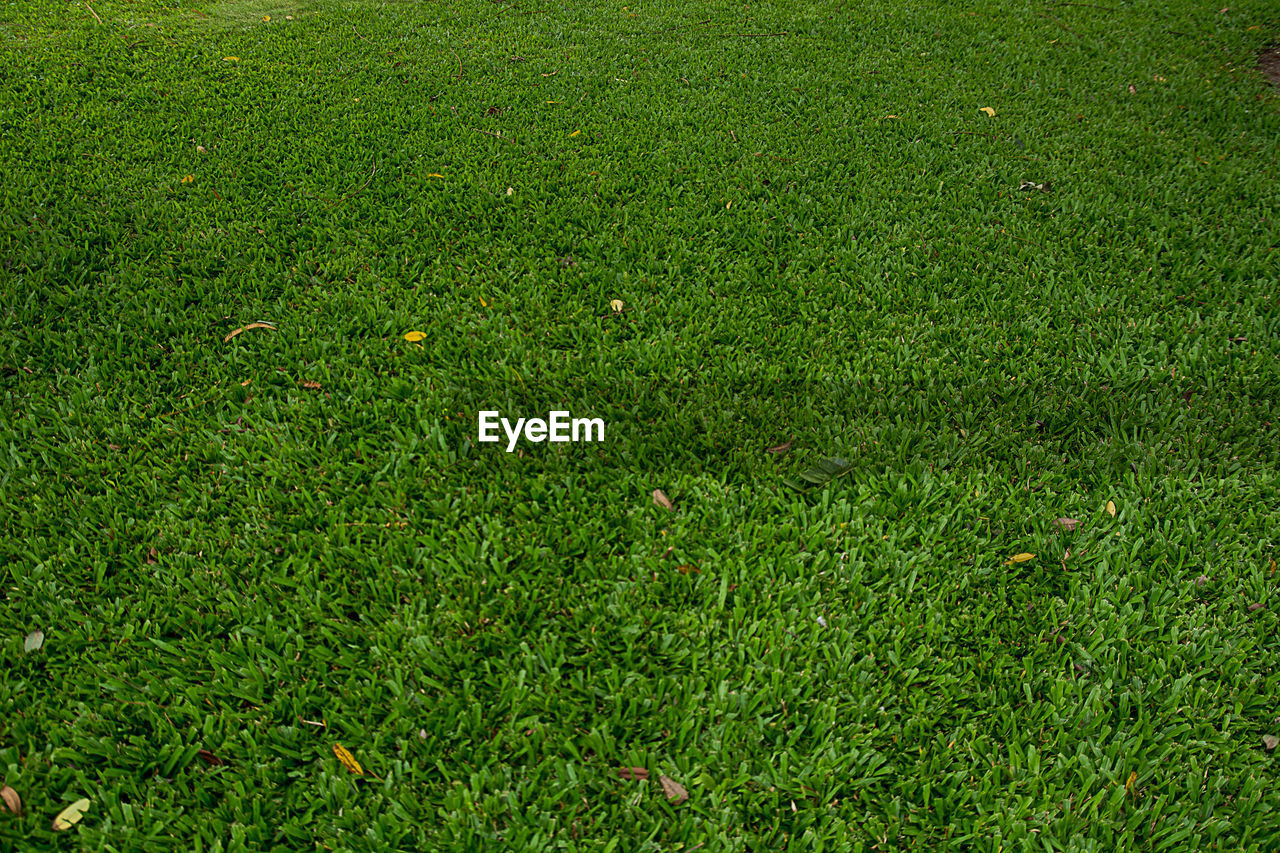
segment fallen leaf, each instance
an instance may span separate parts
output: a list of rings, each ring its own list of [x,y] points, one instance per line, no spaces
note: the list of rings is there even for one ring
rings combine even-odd
[[[22,804],[20,796],[12,787],[6,785],[0,788],[0,799],[2,799],[7,809],[14,815],[21,815],[22,811]]]
[[[313,390],[319,390],[322,386],[320,382],[314,381],[307,381],[300,383],[302,388]]]
[[[1138,775],[1136,771],[1132,771],[1126,782],[1125,789],[1127,794],[1131,794]]]
[[[201,145],[196,145],[196,149],[198,153],[202,154],[207,152],[207,149]]]
[[[569,135],[570,138],[575,137],[581,133],[580,129],[575,131]]]
[[[852,471],[854,465],[841,457],[833,457],[821,460],[817,464],[796,476],[787,478],[783,482],[787,487],[800,491],[804,491],[816,486],[822,486]]]
[[[636,780],[641,781],[648,780],[649,776],[648,770],[642,767],[625,767],[617,769],[617,773],[620,779],[628,781]]]
[[[682,564],[677,567],[677,571],[682,574],[700,574],[701,570],[697,567],[691,564]]]
[[[664,775],[659,775],[659,781],[668,800],[674,804],[678,805],[688,800],[689,796],[687,790],[681,785],[669,777]]]
[[[661,489],[655,489],[652,493],[652,500],[655,505],[670,511],[674,511],[674,506],[671,501]]]
[[[1280,738],[1274,735],[1269,734],[1263,736],[1263,744],[1267,751],[1273,751],[1280,743]],[[4,790],[12,790],[7,788]]]
[[[996,111],[991,107],[983,107],[979,109],[990,117],[995,117]]]
[[[726,203],[726,209],[732,208],[731,207],[732,203],[732,199]]]
[[[610,303],[610,309],[616,313],[621,313],[624,308],[624,304],[622,300],[618,299],[613,299]]]
[[[404,339],[409,342],[418,342],[424,340],[427,336],[426,334],[420,331],[411,331],[404,334]]]
[[[274,326],[266,323],[256,322],[239,328],[231,332],[224,337],[224,343],[229,341],[245,331],[256,329],[266,329],[274,331],[277,329]]]
[[[185,184],[190,183],[194,181],[194,175],[188,174],[181,179],[181,183]]]
[[[45,636],[42,630],[36,629],[25,636],[24,645],[24,653],[30,653],[36,651],[42,648]]]
[[[1058,526],[1067,531],[1074,531],[1080,522],[1076,519],[1062,517],[1055,520],[1055,522]]]
[[[228,56],[223,58],[223,62],[238,62],[239,58],[235,56]]]
[[[437,173],[428,173],[427,177],[441,178],[442,179],[445,177],[441,174]]]
[[[507,196],[511,196],[515,193],[514,188],[510,186],[506,188],[506,194]]]
[[[223,766],[228,762],[206,749],[200,749],[197,754],[200,759],[211,766]]]
[[[262,20],[265,22],[270,22],[271,18],[270,15],[264,15]]]
[[[791,448],[793,444],[793,440],[789,440],[781,444],[766,449],[766,452],[771,454],[780,456],[788,452]]]
[[[1129,88],[1129,92],[1132,94],[1136,94],[1137,90],[1136,91],[1136,86],[1130,83]]]
[[[1116,506],[1114,502],[1109,500],[1106,505],[1106,510],[1109,515],[1114,518],[1117,514],[1117,510]]]
[[[1024,552],[1023,553],[1019,553],[1010,558],[1010,559],[1006,564],[1020,563],[1028,561],[1034,558],[1036,554]]]
[[[1257,610],[1264,609],[1266,605],[1260,602],[1256,602],[1258,603],[1253,603],[1248,606],[1248,612],[1256,612]]]
[[[64,831],[70,828],[81,820],[90,807],[90,799],[82,798],[64,809],[54,818],[52,825],[55,831]]]
[[[364,771],[360,764],[348,750],[339,744],[334,744],[333,751],[335,755],[343,765],[351,772],[357,775],[364,775]]]

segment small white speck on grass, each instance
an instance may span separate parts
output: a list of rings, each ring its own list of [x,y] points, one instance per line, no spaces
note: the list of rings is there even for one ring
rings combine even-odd
[[[825,629],[828,627],[826,620],[823,616],[818,616],[816,620],[819,626]]]

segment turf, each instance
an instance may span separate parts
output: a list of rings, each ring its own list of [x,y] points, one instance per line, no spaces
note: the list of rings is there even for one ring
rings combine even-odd
[[[1256,53],[1280,34],[1271,3],[848,3],[226,2],[27,1],[0,6],[0,656],[0,781],[22,797],[23,814],[0,813],[3,850],[1276,850],[1280,844],[1277,532],[1280,528],[1279,98],[1256,67]],[[607,423],[603,443],[479,445],[477,414],[492,408],[514,418],[562,409]],[[843,476],[801,492],[784,484],[834,456],[848,461]],[[53,816],[83,796],[91,808],[70,830],[54,831]],[[689,799],[665,796],[659,775],[685,786]]]

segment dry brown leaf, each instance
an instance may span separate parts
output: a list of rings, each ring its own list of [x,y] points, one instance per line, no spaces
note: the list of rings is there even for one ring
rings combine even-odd
[[[654,504],[669,511],[674,511],[674,506],[671,501],[661,489],[655,489],[652,493],[652,500]]]
[[[642,767],[623,767],[618,769],[617,773],[620,779],[628,781],[641,781],[648,780],[649,776],[648,770]]]
[[[1055,520],[1055,523],[1063,529],[1067,531],[1074,531],[1080,522],[1076,519],[1062,517]]]
[[[1248,612],[1255,612],[1258,610],[1265,608],[1266,604],[1259,602],[1253,603],[1248,606]]]
[[[206,749],[200,749],[197,754],[200,759],[211,766],[223,766],[228,762]]]
[[[701,570],[697,566],[690,564],[682,564],[677,567],[677,571],[682,574],[700,574]]]
[[[246,331],[256,329],[263,329],[276,330],[275,326],[265,323],[252,323],[239,328],[231,332],[224,337],[224,343],[228,342],[240,334]]]
[[[333,751],[335,755],[343,765],[351,772],[357,775],[364,775],[364,771],[361,765],[349,751],[339,744],[334,744]]]
[[[304,382],[300,383],[302,388],[313,390],[317,390],[321,388],[321,383],[314,381],[309,380]]]
[[[688,800],[689,796],[686,788],[666,775],[659,775],[659,781],[665,794],[669,801],[676,805],[678,805]]]
[[[81,820],[90,807],[90,799],[82,798],[63,809],[54,819],[52,824],[54,831],[64,831],[70,828]]]
[[[22,811],[22,804],[20,796],[12,787],[6,785],[0,788],[0,799],[2,799],[6,808],[14,815],[21,815]]]
[[[1109,515],[1114,518],[1117,513],[1117,508],[1114,502],[1109,500],[1106,505],[1106,510]]]
[[[779,456],[788,452],[791,448],[793,444],[793,440],[789,440],[774,447],[767,448],[766,452]]]

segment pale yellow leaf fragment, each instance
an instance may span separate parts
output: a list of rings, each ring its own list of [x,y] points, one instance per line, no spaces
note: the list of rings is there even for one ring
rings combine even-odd
[[[404,336],[405,340],[412,343],[424,340],[427,336],[426,334],[420,331],[409,331]]]
[[[1007,564],[1022,563],[1030,560],[1036,557],[1034,553],[1022,552],[1011,557]]]
[[[239,58],[235,56],[228,56],[223,58],[223,62],[238,62]]]
[[[52,825],[55,831],[65,831],[80,821],[89,809],[91,804],[89,799],[83,797],[64,809],[54,818]]]
[[[610,303],[610,308],[616,313],[621,313],[624,308],[624,304],[622,300],[618,299],[613,299]]]
[[[575,137],[581,133],[581,130],[577,130],[575,131],[569,135],[570,138]]]
[[[1109,500],[1106,505],[1106,511],[1110,516],[1114,518],[1117,514],[1117,508],[1114,502]]]
[[[996,111],[991,107],[981,107],[981,111],[985,113],[990,117],[995,117]]]

